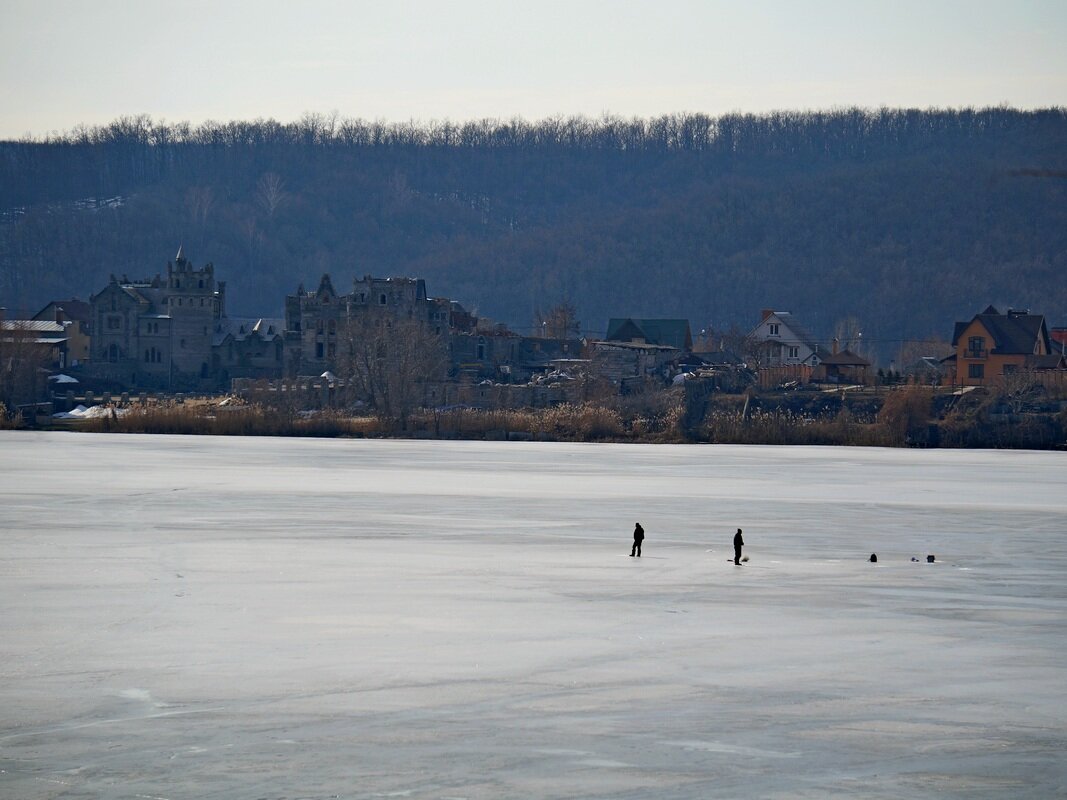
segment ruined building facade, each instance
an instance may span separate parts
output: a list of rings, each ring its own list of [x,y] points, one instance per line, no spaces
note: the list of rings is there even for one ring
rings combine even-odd
[[[446,336],[450,329],[450,301],[428,297],[424,280],[409,278],[375,278],[369,275],[354,280],[350,291],[343,294],[337,292],[329,275],[323,275],[316,290],[308,292],[302,284],[294,295],[287,296],[285,306],[286,372],[288,376],[303,375],[317,375],[342,368],[348,347],[348,338],[366,330],[368,323],[387,328],[404,319],[426,325],[435,335]]]
[[[225,315],[225,283],[215,280],[213,264],[196,269],[179,248],[174,264],[168,263],[166,275],[138,281],[112,276],[108,286],[89,298],[93,330],[91,360],[94,373],[133,386],[193,388],[212,380],[211,345],[216,324]]]
[[[180,249],[173,263],[167,263],[166,274],[138,281],[112,276],[107,286],[89,299],[89,311],[93,333],[88,372],[116,388],[159,389],[178,391],[215,391],[228,389],[233,378],[268,379],[310,377],[347,372],[361,341],[399,341],[418,333],[439,336],[448,361],[444,370],[450,378],[466,381],[522,382],[557,359],[578,357],[582,342],[521,337],[499,325],[479,319],[453,300],[429,297],[424,279],[361,277],[339,292],[326,273],[312,292],[302,286],[285,298],[284,318],[234,318],[226,315],[226,285],[216,279],[213,264],[196,267]]]

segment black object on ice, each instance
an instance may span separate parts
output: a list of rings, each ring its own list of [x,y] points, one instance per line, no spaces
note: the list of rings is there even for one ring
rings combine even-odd
[[[934,563],[935,561],[935,556],[933,555],[927,555],[926,559],[928,564],[929,563]]]
[[[879,560],[878,559],[876,554],[872,553],[870,556],[869,560],[871,563],[875,563]]]
[[[738,565],[740,564],[742,549],[744,543],[742,535],[742,529],[738,528],[733,540],[734,554],[734,563]]]
[[[919,560],[919,559],[915,557],[911,557],[910,561],[911,560],[913,562],[918,562]]]
[[[641,557],[641,548],[644,537],[644,531],[640,523],[636,523],[633,535],[633,539],[634,539],[631,553],[631,557]]]

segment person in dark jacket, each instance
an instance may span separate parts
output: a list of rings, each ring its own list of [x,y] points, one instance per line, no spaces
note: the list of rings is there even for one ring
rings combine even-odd
[[[742,529],[738,528],[733,540],[734,554],[734,561],[735,565],[740,565],[740,562],[742,554],[742,549],[744,542],[742,535]]]
[[[636,523],[633,535],[633,545],[631,553],[631,557],[641,557],[641,548],[644,537],[644,531],[640,523]]]

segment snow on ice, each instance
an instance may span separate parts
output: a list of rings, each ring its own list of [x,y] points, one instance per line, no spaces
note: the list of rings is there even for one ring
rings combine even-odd
[[[1053,797],[1067,785],[1067,512],[1063,453],[223,438],[0,432],[0,793],[1,797],[366,798]],[[731,564],[735,528],[743,527],[748,564]],[[639,520],[646,531],[642,559],[630,558],[631,532]]]

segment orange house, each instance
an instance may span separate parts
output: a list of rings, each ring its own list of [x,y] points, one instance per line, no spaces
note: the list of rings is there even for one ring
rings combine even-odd
[[[1055,368],[1063,363],[1061,356],[1053,354],[1044,316],[1010,309],[1005,315],[990,306],[969,322],[956,322],[952,342],[955,353],[947,361],[955,363],[955,381],[957,385],[970,386],[988,385],[1020,370],[1037,370]]]

